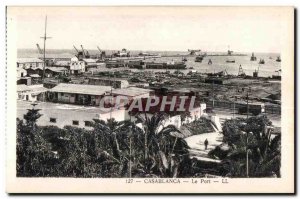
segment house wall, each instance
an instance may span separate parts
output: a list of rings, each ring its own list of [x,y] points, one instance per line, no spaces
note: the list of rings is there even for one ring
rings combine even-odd
[[[74,74],[76,70],[77,71],[79,72],[77,73],[81,73],[85,72],[86,68],[85,63],[84,61],[71,61],[70,64],[70,68],[71,74]]]
[[[93,119],[100,119],[106,121],[110,118],[110,113],[101,113],[99,108],[99,113],[95,113],[95,110],[91,113],[88,108],[76,105],[71,105],[51,103],[47,103],[51,105],[51,106],[47,108],[41,108],[40,113],[43,115],[38,119],[37,124],[41,126],[51,125],[56,126],[62,128],[67,125],[88,129],[92,128],[85,126],[85,121],[93,121]],[[117,121],[122,121],[126,118],[126,114],[125,110],[117,110],[112,113],[112,117]],[[23,120],[23,116],[27,113],[27,108],[22,108],[17,110],[17,117]],[[56,123],[50,122],[50,118],[56,118]],[[79,125],[73,125],[73,120],[79,121]],[[48,106],[46,101],[43,106]],[[30,108],[31,106],[29,103],[28,107]]]
[[[32,92],[26,91],[24,92],[18,92],[18,99],[21,100],[33,102],[36,102],[37,100],[37,95],[32,95]]]
[[[89,95],[77,94],[69,93],[65,93],[57,92],[57,101],[62,103],[66,103],[77,104],[80,102],[84,101],[87,97]],[[99,106],[102,96],[90,95],[91,99],[91,104],[95,106]],[[51,92],[54,93],[51,95],[56,95],[55,92]],[[76,100],[77,97],[77,102]]]
[[[27,71],[25,69],[21,68],[17,69],[17,77],[23,77],[27,76]]]
[[[28,69],[31,68],[36,69],[38,67],[43,67],[44,65],[44,63],[42,62],[29,62],[25,63],[17,63],[17,67],[20,68]]]

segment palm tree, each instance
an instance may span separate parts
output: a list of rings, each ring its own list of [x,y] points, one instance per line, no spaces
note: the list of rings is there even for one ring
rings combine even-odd
[[[228,169],[231,176],[240,177],[245,176],[246,172],[247,165],[249,169],[249,176],[254,177],[263,177],[274,176],[276,173],[276,176],[280,176],[281,139],[280,135],[276,136],[272,139],[271,136],[272,132],[272,128],[270,128],[271,122],[264,116],[260,117],[252,117],[246,120],[236,119],[238,120],[230,120],[224,123],[223,128],[224,140],[229,144],[230,148],[229,152],[227,156],[224,160],[229,166]]]
[[[180,156],[185,155],[188,153],[187,149],[189,148],[184,140],[184,135],[173,125],[163,126],[166,119],[166,115],[161,113],[156,113],[150,118],[148,115],[144,114],[144,116],[140,115],[136,116],[138,121],[142,122],[144,134],[144,161],[145,169],[148,174],[152,174],[157,175],[164,177],[175,177],[179,174],[177,170],[180,162]]]

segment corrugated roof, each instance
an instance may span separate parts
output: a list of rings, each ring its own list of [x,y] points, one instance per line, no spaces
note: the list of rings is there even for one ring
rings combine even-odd
[[[17,90],[18,92],[30,90],[28,86],[24,84],[19,84],[21,85],[17,85]]]
[[[25,92],[23,91],[28,91],[36,93],[46,92],[48,89],[44,87],[43,86],[42,84],[34,85],[26,86],[28,85],[20,84],[22,85],[17,85],[17,90],[18,92],[22,91]]]
[[[36,74],[31,74],[30,77],[36,77],[37,78],[41,76],[37,74]]]
[[[76,84],[70,84],[60,83],[55,87],[50,90],[50,91],[54,92],[73,93],[79,94],[96,95],[102,95],[111,90],[111,87],[109,86],[88,85]]]
[[[63,67],[46,67],[44,68],[55,72],[60,72],[67,71],[67,69]],[[43,67],[38,67],[35,69],[32,70],[37,70],[38,69],[43,70]]]
[[[17,63],[27,63],[38,62],[42,62],[43,64],[44,61],[40,59],[36,58],[18,58],[17,61]]]
[[[89,79],[96,80],[105,80],[109,81],[107,80],[114,82],[119,82],[128,83],[128,81],[123,79],[117,79],[113,78],[112,80],[112,78],[108,78],[94,77],[89,77]]]
[[[90,59],[84,59],[82,60],[88,63],[96,63],[96,61],[98,60],[94,59],[88,58]]]
[[[130,87],[128,88],[116,89],[112,91],[113,94],[118,95],[129,96],[133,97],[145,94],[150,92],[153,91],[149,89],[145,89],[136,87]]]

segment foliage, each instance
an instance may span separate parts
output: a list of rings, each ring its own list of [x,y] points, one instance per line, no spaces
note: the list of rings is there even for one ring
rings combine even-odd
[[[201,117],[199,119],[189,123],[183,125],[194,135],[196,135],[204,133],[214,132],[214,130],[212,126],[212,122],[209,120],[205,118]]]
[[[112,119],[106,121],[94,120],[92,130],[67,126],[60,128],[53,126],[38,127],[36,123],[40,116],[39,110],[32,107],[24,116],[24,121],[17,119],[17,176],[26,177],[188,177],[203,176],[207,173],[218,175],[234,177],[246,177],[246,155],[248,150],[249,177],[270,177],[275,176],[280,177],[281,144],[281,135],[271,137],[272,130],[266,128],[272,124],[267,118],[263,116],[246,119],[239,118],[225,121],[223,127],[223,140],[226,147],[220,146],[209,152],[208,156],[222,160],[222,164],[206,163],[190,158],[187,144],[184,139],[185,135],[173,125],[165,126],[166,115],[159,113],[153,115],[141,114],[127,121],[119,122]],[[208,132],[208,128],[212,128],[209,121],[202,118],[184,126],[194,133]]]
[[[28,110],[28,113],[24,117],[26,124],[24,124],[22,120],[17,119],[17,148],[16,146],[17,154],[17,175],[26,177],[43,176],[47,176],[51,175],[52,171],[52,166],[56,164],[57,160],[51,149],[52,147],[50,143],[45,140],[42,136],[42,132],[37,128],[36,123],[37,119],[41,116],[38,109],[33,108]]]
[[[268,177],[275,176],[280,177],[281,143],[281,135],[272,136],[273,129],[268,127],[272,124],[266,116],[258,116],[256,117],[252,117],[248,119],[244,119],[238,118],[225,121],[223,125],[223,135],[224,133],[223,141],[230,146],[227,156],[223,160],[224,166],[227,170],[229,176],[236,177],[246,177],[246,172],[247,152],[248,154],[248,159],[249,177]]]
[[[113,119],[106,121],[98,120],[94,120],[93,125],[93,130],[87,130],[66,125],[63,129],[53,126],[37,127],[36,122],[40,116],[39,110],[31,109],[25,116],[25,125],[22,120],[18,120],[17,157],[17,176],[54,176],[75,177],[156,177],[174,177],[187,172],[185,167],[181,163],[189,161],[187,149],[188,147],[182,138],[179,130],[172,126],[162,127],[165,115],[156,115],[144,118],[142,128],[131,121],[118,122]],[[137,115],[137,121],[143,119]]]

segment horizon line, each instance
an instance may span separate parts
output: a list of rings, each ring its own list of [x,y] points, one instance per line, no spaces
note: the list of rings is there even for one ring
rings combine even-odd
[[[144,52],[151,51],[168,52],[188,52],[189,49],[185,50],[149,50],[151,49],[147,50],[130,49],[124,48],[130,52],[131,51],[139,51]],[[273,53],[280,54],[280,52],[268,51],[270,52],[262,51],[233,51],[233,53]],[[45,50],[72,50],[76,51],[72,48],[49,48]],[[17,48],[17,50],[38,50],[35,48]],[[122,48],[120,49],[101,49],[104,51],[121,51],[122,49]],[[202,53],[213,52],[227,52],[227,50],[223,51],[203,51],[201,50]],[[86,48],[85,50],[91,50],[100,51],[97,48],[93,49]]]

